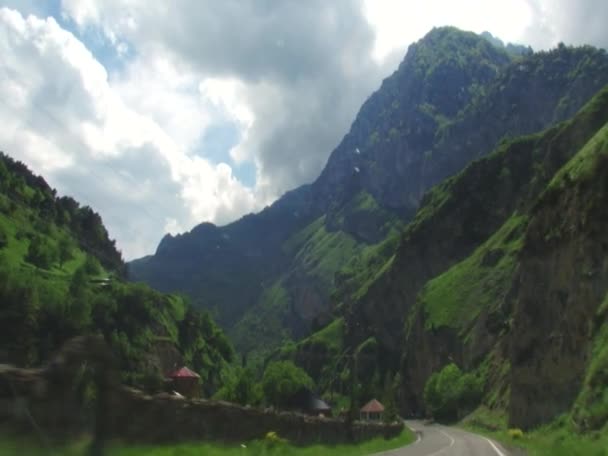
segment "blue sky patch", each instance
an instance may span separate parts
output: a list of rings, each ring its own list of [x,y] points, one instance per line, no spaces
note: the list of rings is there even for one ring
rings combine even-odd
[[[240,140],[240,131],[236,124],[229,122],[212,125],[206,129],[197,148],[197,154],[214,164],[226,163],[231,166],[234,175],[244,186],[254,188],[256,181],[256,166],[250,161],[237,164],[231,158],[229,152]]]

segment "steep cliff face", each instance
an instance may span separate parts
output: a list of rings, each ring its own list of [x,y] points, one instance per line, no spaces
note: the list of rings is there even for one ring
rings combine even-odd
[[[514,57],[475,34],[448,27],[433,30],[420,41],[411,45],[403,62],[362,107],[347,135],[333,152],[321,176],[309,186],[296,189],[259,214],[250,215],[223,228],[204,224],[181,236],[164,238],[155,255],[130,263],[131,279],[145,281],[160,290],[186,292],[198,306],[212,309],[223,326],[230,329],[239,349],[247,352],[263,339],[266,346],[307,334],[316,323],[323,324],[331,318],[332,296],[340,280],[355,289],[360,278],[368,285],[376,274],[367,272],[394,254],[386,246],[395,244],[396,234],[413,217],[426,191],[441,180],[462,170],[471,160],[489,153],[501,138],[533,132],[566,118],[608,81],[608,58],[604,52],[591,48],[562,48],[549,52]],[[415,295],[424,282],[448,265],[464,257],[496,228],[512,208],[494,208],[490,198],[486,210],[505,212],[487,225],[480,213],[477,226],[465,229],[462,243],[444,260],[446,252],[437,250],[437,265],[431,257],[422,265],[411,267],[405,292]],[[432,225],[432,234],[407,232],[412,236],[427,237],[435,243],[452,235],[451,228]],[[398,319],[391,319],[385,336],[387,345],[396,346],[399,342],[395,337],[403,323]],[[504,187],[513,186],[516,193],[520,177],[515,175]],[[509,200],[510,195],[496,192],[495,198]],[[402,254],[398,261],[409,264],[408,254]],[[385,301],[398,302],[405,299],[400,295]],[[411,259],[425,255],[421,251],[411,254]],[[346,296],[351,292],[342,290],[337,295]],[[258,338],[261,329],[267,337]],[[398,313],[400,306],[388,310]]]
[[[475,35],[444,28],[436,29],[419,42],[412,45],[398,70],[383,82],[382,86],[363,106],[349,133],[333,153],[313,189],[316,198],[328,202],[350,198],[353,188],[363,188],[374,196],[382,206],[394,208],[404,214],[413,215],[426,191],[444,179],[458,172],[472,160],[490,152],[501,138],[519,136],[536,132],[570,117],[608,81],[600,73],[608,69],[605,51],[589,47],[575,48],[563,47],[547,52],[526,55],[514,60]],[[332,206],[327,203],[326,210],[331,211]]]
[[[502,143],[494,153],[469,165],[464,171],[433,189],[425,198],[414,220],[407,226],[395,257],[387,262],[383,272],[371,283],[349,296],[356,298],[347,305],[354,313],[357,343],[371,336],[401,359],[403,409],[409,413],[424,410],[423,391],[429,376],[451,361],[468,370],[484,371],[487,405],[509,409],[511,424],[525,428],[542,423],[569,409],[579,394],[590,362],[594,339],[605,323],[600,308],[608,288],[605,238],[608,147],[608,87],[571,120],[538,134]]]
[[[363,105],[348,134],[334,151],[314,187],[314,193],[319,205],[330,212],[333,204],[338,204],[351,197],[353,188],[364,188],[383,206],[399,209],[403,213],[411,215],[418,205],[419,197],[435,182],[428,182],[420,172],[426,162],[425,155],[434,148],[437,130],[443,125],[452,121],[477,96],[477,89],[493,81],[502,70],[512,62],[509,55],[477,35],[460,31],[449,26],[433,30],[417,43],[412,44],[399,67]]]
[[[608,123],[552,181],[531,212],[530,222],[525,235],[518,272],[513,284],[513,322],[510,340],[511,377],[510,420],[514,425],[528,428],[545,422],[570,409],[581,389],[584,373],[592,357],[592,342],[605,320],[598,312],[608,289]]]

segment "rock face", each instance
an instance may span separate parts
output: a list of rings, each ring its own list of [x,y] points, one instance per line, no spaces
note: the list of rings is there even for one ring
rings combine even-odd
[[[261,345],[274,346],[284,338],[296,338],[308,333],[312,321],[329,319],[336,274],[400,229],[412,219],[427,190],[449,176],[461,171],[470,161],[489,153],[500,139],[535,132],[572,115],[608,81],[608,58],[604,52],[590,47],[560,49],[516,57],[479,36],[448,27],[436,29],[411,46],[399,67],[364,104],[345,137],[331,154],[324,170],[314,183],[292,191],[258,214],[250,215],[222,228],[205,223],[182,235],[163,239],[155,255],[129,263],[130,279],[144,281],[162,291],[186,292],[197,305],[214,311],[219,322],[230,331],[239,350],[248,351]],[[462,258],[494,225],[485,226],[480,213],[476,227],[467,228],[472,241],[459,247],[448,262]],[[407,288],[414,294],[426,279],[442,269],[429,260],[409,275]],[[400,319],[393,319],[387,334],[396,334]],[[515,176],[511,185],[517,190],[518,180]],[[408,262],[406,253],[398,261]],[[269,330],[260,337],[260,328]]]
[[[510,420],[513,424],[526,428],[543,423],[568,410],[580,392],[584,373],[590,363],[593,338],[602,322],[598,311],[608,289],[608,124],[587,147],[589,154],[598,154],[579,165],[590,168],[582,170],[572,166],[559,175],[534,207],[524,241],[519,270],[513,284],[514,301],[512,334],[510,340],[511,381]]]
[[[490,406],[508,409],[511,426],[527,428],[546,422],[569,410],[578,396],[591,364],[595,370],[608,368],[592,353],[593,343],[606,323],[605,313],[598,312],[608,290],[608,274],[606,226],[608,222],[608,88],[603,89],[575,118],[541,133],[503,143],[493,154],[469,165],[464,171],[433,189],[423,201],[416,217],[406,228],[396,255],[381,275],[350,305],[357,325],[356,344],[372,335],[387,350],[401,357],[403,411],[407,413],[423,411],[423,389],[430,375],[452,361],[467,370],[477,370],[486,379],[486,399]]]

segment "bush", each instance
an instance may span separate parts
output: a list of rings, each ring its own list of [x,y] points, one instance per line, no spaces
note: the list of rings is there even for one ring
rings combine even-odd
[[[292,396],[299,391],[305,388],[312,388],[313,384],[312,380],[304,370],[298,367],[291,361],[277,361],[269,364],[264,373],[262,381],[262,388],[267,402],[278,407],[285,407]]]
[[[56,260],[57,254],[56,250],[52,244],[39,236],[34,236],[29,245],[26,257],[25,258],[28,262],[39,268],[46,269],[50,269],[50,268]]]
[[[516,429],[509,429],[508,432],[509,437],[510,437],[513,439],[519,439],[523,438],[523,434],[524,435],[522,430],[518,428],[514,428]]]
[[[481,380],[470,373],[463,373],[456,364],[452,363],[447,365],[440,371],[432,374],[425,385],[424,394],[424,399],[428,410],[437,420],[456,420],[466,412],[471,410],[477,406],[481,398],[483,387]]]
[[[218,399],[224,400],[245,405],[258,405],[262,400],[262,393],[259,385],[255,383],[255,373],[249,368],[236,368],[228,378],[224,379],[224,383],[215,396]]]
[[[282,438],[274,431],[269,431],[265,436],[264,441],[269,444],[273,446],[287,443],[286,439]]]
[[[91,255],[87,255],[86,258],[84,265],[84,269],[87,275],[94,276],[99,274],[103,271],[99,262],[95,257]]]

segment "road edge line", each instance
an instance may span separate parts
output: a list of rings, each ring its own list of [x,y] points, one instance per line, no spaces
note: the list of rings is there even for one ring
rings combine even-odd
[[[491,446],[494,450],[499,456],[506,456],[494,443],[493,441],[488,438],[484,437],[483,437]]]

